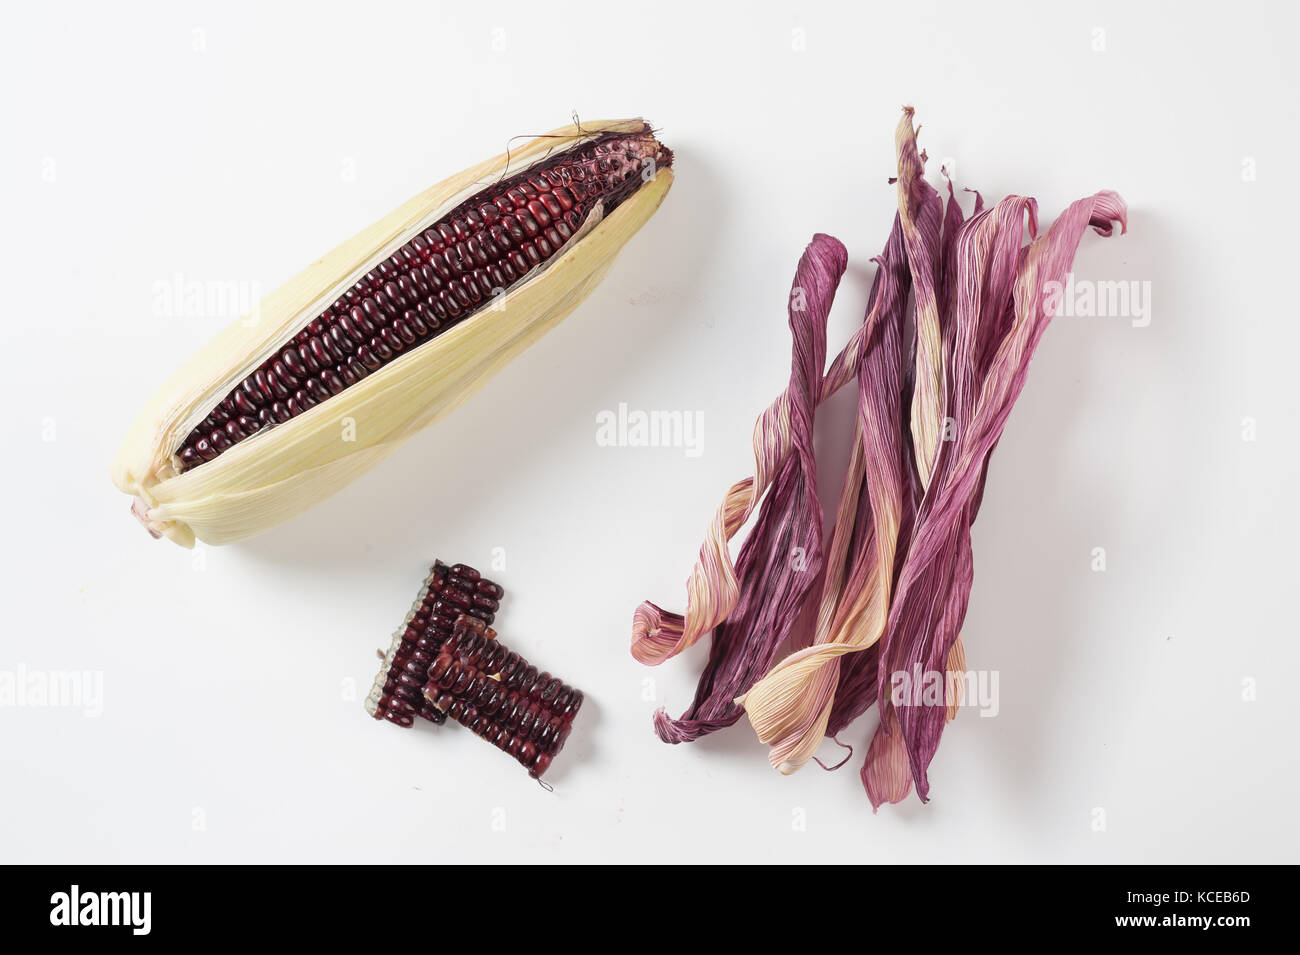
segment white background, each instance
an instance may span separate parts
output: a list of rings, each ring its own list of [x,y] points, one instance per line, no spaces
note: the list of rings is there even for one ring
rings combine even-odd
[[[0,670],[102,670],[103,716],[31,706],[0,708],[0,860],[45,862],[298,860],[345,861],[1297,861],[1296,590],[1296,277],[1297,15],[1283,4],[746,4],[742,11],[660,2],[631,4],[198,5],[13,7],[0,42],[4,289],[0,394],[5,512]],[[1037,196],[1046,223],[1072,198],[1114,187],[1131,205],[1129,236],[1085,239],[1074,268],[1081,279],[1151,282],[1152,321],[1061,319],[1049,330],[994,460],[975,538],[975,585],[964,632],[970,667],[999,671],[1000,714],[962,712],[930,767],[934,799],[871,812],[856,774],[875,716],[845,733],[859,753],[842,772],[776,776],[746,722],[695,745],[667,747],[649,729],[654,707],[686,708],[705,648],[649,672],[627,654],[631,609],[646,597],[680,610],[693,554],[727,485],[749,473],[752,419],[783,386],[790,361],[784,302],[800,249],[815,230],[841,237],[853,261],[832,317],[832,351],[861,319],[873,266],[893,216],[893,132],[901,103],[914,103],[930,157],[954,157],[959,185]],[[142,532],[106,473],[116,444],[152,388],[231,315],[167,314],[158,289],[179,280],[272,287],[421,188],[503,148],[508,137],[562,125],[574,111],[586,119],[645,114],[677,152],[677,186],[589,302],[455,414],[315,511],[243,544],[190,553]],[[377,661],[433,556],[489,567],[494,547],[505,551],[503,637],[589,693],[583,720],[543,791],[512,762],[460,729],[404,731],[368,719],[359,705]],[[596,414],[618,406],[702,412],[704,452],[597,446]],[[824,498],[836,496],[851,404],[836,400],[822,418]],[[1106,572],[1090,569],[1094,547],[1106,548]]]

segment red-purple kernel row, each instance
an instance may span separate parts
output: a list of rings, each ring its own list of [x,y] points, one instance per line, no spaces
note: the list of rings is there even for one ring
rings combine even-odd
[[[518,690],[512,690],[487,675],[451,658],[444,652],[430,670],[425,695],[439,708],[449,713],[452,703],[462,703],[525,741],[535,742],[553,755],[562,746],[571,728],[572,714],[566,718]]]
[[[529,699],[560,715],[571,718],[581,704],[583,694],[547,672],[540,672],[503,644],[489,637],[488,629],[479,621],[467,617],[458,620],[443,648],[442,656],[457,660],[475,671],[495,676],[505,688],[517,691]],[[430,670],[430,681],[435,678]]]
[[[639,187],[644,159],[670,166],[671,153],[654,140],[648,126],[636,134],[608,134],[558,154],[521,173],[488,186],[416,236],[365,275],[270,358],[233,388],[176,450],[181,473],[208,461],[259,431],[287,421],[335,395],[472,314],[552,257],[572,238],[599,203],[607,213]]]
[[[423,696],[427,670],[452,632],[457,618],[474,619],[485,628],[493,619],[504,591],[500,586],[482,577],[476,569],[463,564],[449,565],[436,561],[408,615],[403,629],[396,635],[367,702],[367,708],[376,719],[384,719],[404,727],[412,726],[417,716],[439,723],[445,722],[445,715],[432,706]]]

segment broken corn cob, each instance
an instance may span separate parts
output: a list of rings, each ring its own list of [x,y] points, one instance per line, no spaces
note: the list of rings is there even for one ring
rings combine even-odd
[[[464,614],[457,619],[451,637],[445,641],[436,661],[429,668],[424,695],[437,709],[517,760],[534,779],[541,779],[565,743],[584,698],[582,693],[546,672],[542,672],[498,641],[495,632],[481,620]]]
[[[197,538],[213,545],[238,540],[294,516],[349,483],[417,431],[451,412],[491,376],[572,311],[598,284],[622,247],[655,211],[672,184],[672,154],[641,119],[569,125],[469,169],[426,191],[312,265],[265,299],[254,313],[217,335],[160,388],[137,418],[112,465],[114,484],[134,498],[132,510],[151,533],[190,547]]]
[[[485,625],[491,624],[504,592],[500,585],[483,578],[477,570],[464,564],[448,565],[439,560],[435,562],[402,624],[395,633],[365,703],[366,710],[376,719],[385,719],[399,726],[410,727],[417,716],[441,724],[447,717],[423,697],[427,671],[453,632],[457,619],[463,614],[472,616]]]

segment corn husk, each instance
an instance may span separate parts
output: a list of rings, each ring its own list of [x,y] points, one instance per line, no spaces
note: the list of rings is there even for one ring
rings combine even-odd
[[[729,727],[745,715],[779,773],[791,774],[814,759],[824,738],[837,736],[872,706],[880,715],[860,776],[873,807],[902,800],[914,789],[922,802],[929,797],[928,769],[946,724],[956,716],[970,677],[961,633],[973,580],[971,527],[980,509],[989,460],[1024,384],[1038,342],[1053,317],[1076,250],[1088,229],[1106,237],[1127,226],[1127,207],[1117,194],[1105,190],[1075,201],[1043,232],[1034,199],[1010,195],[986,210],[977,192],[974,213],[966,218],[949,183],[948,205],[926,179],[911,108],[905,108],[896,133],[898,211],[869,296],[866,319],[814,388],[805,370],[762,415],[754,431],[755,475],[733,485],[710,526],[689,580],[684,614],[645,601],[633,614],[632,655],[642,663],[661,664],[707,634],[712,642],[695,697],[681,718],[657,711],[653,726],[666,743],[687,742]],[[787,490],[799,473],[815,488],[814,406],[856,377],[859,408],[840,500],[829,535],[819,525],[821,513]],[[792,318],[794,372],[822,353],[834,284],[807,282],[803,274],[809,255],[835,241],[819,234],[801,260],[795,284],[820,321],[798,325]],[[757,516],[733,564],[729,544],[753,514]],[[752,608],[774,609],[761,618]]]

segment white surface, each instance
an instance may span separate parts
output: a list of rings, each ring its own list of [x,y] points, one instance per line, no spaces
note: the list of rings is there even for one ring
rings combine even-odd
[[[126,18],[108,7],[14,8],[0,42],[4,131],[3,489],[7,500],[0,669],[103,671],[103,715],[64,708],[0,707],[0,857],[5,861],[463,860],[774,861],[1296,861],[1295,616],[1297,448],[1294,159],[1299,153],[1294,11],[1280,5],[1142,4],[758,4],[731,16],[704,4],[465,4],[269,9],[159,4]],[[627,654],[630,611],[644,597],[680,609],[685,575],[724,488],[748,472],[752,419],[781,388],[790,362],[783,304],[798,253],[814,230],[840,236],[854,262],[831,320],[833,349],[861,318],[872,267],[892,218],[893,129],[902,103],[914,103],[931,159],[954,156],[960,185],[1037,196],[1046,222],[1073,198],[1110,186],[1130,202],[1130,235],[1082,243],[1079,277],[1152,283],[1152,324],[1060,319],[1047,335],[995,459],[975,538],[976,582],[964,631],[970,667],[1000,671],[1000,715],[961,714],[932,765],[933,800],[871,812],[856,775],[873,716],[846,733],[859,754],[842,772],[776,776],[745,723],[694,746],[665,747],[649,730],[653,707],[688,705],[704,648],[649,672]],[[114,447],[148,392],[229,315],[158,314],[155,285],[176,280],[273,286],[425,185],[503,148],[507,137],[553,127],[584,116],[647,115],[677,153],[677,187],[589,303],[458,412],[316,511],[242,545],[190,553],[144,535],[106,475]],[[490,567],[494,547],[505,552],[503,635],[590,694],[583,720],[545,793],[511,762],[460,730],[404,732],[369,720],[359,707],[376,661],[434,555]],[[704,452],[596,446],[595,415],[618,406],[703,412]],[[844,439],[830,426],[823,489],[835,494]],[[1107,571],[1091,571],[1092,548],[1106,548]],[[825,420],[843,426],[849,406],[838,401]]]

